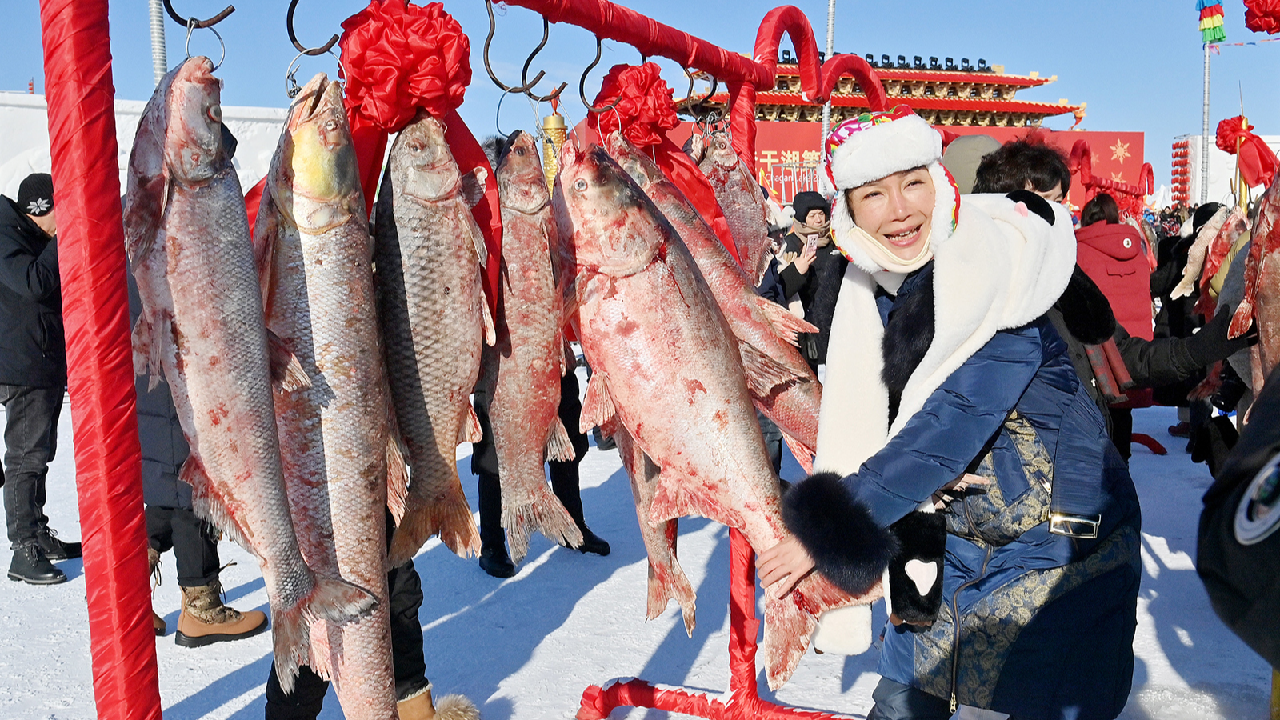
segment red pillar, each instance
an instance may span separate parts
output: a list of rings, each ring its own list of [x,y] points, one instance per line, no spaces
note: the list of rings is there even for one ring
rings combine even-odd
[[[148,570],[130,337],[121,210],[107,0],[41,0],[41,17],[52,163],[59,231],[59,258],[66,334],[79,509],[82,529],[95,699],[99,720],[161,719],[154,634],[151,626]]]

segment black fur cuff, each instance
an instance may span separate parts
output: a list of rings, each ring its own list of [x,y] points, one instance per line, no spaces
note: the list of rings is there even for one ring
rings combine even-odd
[[[916,511],[908,514],[891,526],[890,530],[899,543],[900,551],[889,564],[890,594],[890,606],[898,617],[907,623],[932,623],[937,617],[941,605],[942,593],[943,565],[946,543],[946,520],[943,514]],[[922,588],[907,570],[913,566],[912,572],[921,579]]]
[[[832,473],[819,473],[793,485],[782,498],[783,519],[787,528],[807,550],[815,563],[815,569],[844,591],[856,595],[865,594],[881,577],[890,560],[897,552],[897,542],[888,529],[878,526],[865,506],[853,499],[845,488],[840,477]]]

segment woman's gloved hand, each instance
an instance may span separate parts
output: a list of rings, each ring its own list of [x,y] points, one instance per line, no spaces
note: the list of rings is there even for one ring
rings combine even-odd
[[[1230,356],[1236,352],[1254,345],[1258,342],[1258,332],[1256,324],[1251,324],[1249,330],[1236,339],[1228,339],[1227,334],[1233,313],[1224,311],[1216,314],[1202,329],[1186,340],[1188,350],[1193,360],[1200,366],[1206,366]]]

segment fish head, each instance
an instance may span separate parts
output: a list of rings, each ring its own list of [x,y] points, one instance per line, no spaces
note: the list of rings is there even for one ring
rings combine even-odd
[[[710,138],[708,157],[717,164],[723,166],[731,166],[737,164],[739,160],[737,153],[733,148],[729,134],[721,130],[712,134]]]
[[[363,207],[363,203],[354,147],[342,99],[342,86],[320,73],[305,85],[293,103],[283,136],[277,166],[272,175],[273,193],[279,202],[301,197],[329,206],[354,203],[358,210]]]
[[[395,142],[390,155],[390,171],[393,183],[398,192],[423,202],[434,202],[446,199],[457,194],[461,181],[460,172],[446,142],[444,125],[424,111],[420,111],[418,117],[401,131]]]
[[[187,59],[174,74],[169,89],[165,152],[165,160],[170,172],[175,179],[188,183],[197,183],[211,178],[226,166],[230,159],[231,148],[224,145],[224,132],[220,99],[221,81],[213,76],[213,63],[206,56]]]
[[[644,155],[642,151],[625,138],[620,131],[615,131],[606,138],[606,146],[609,154],[628,175],[642,188],[647,188],[651,184],[665,178],[662,172],[655,162],[648,157]]]
[[[572,142],[566,142],[560,157],[561,169],[557,179],[556,194],[557,222],[562,231],[562,241],[568,240],[576,266],[617,277],[632,275],[646,268],[661,252],[666,238],[655,218],[655,211],[648,199],[628,174],[599,146],[593,145],[581,151]]]
[[[495,171],[503,207],[529,214],[540,212],[551,200],[535,140],[530,134],[517,130],[512,135],[504,152],[498,162]]]

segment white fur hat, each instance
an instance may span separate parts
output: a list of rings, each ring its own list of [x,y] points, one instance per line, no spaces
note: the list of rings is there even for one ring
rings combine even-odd
[[[862,235],[849,212],[844,192],[895,173],[925,166],[933,180],[936,197],[928,245],[935,248],[947,239],[954,230],[960,199],[954,180],[942,165],[942,136],[908,106],[900,105],[889,110],[869,112],[843,122],[831,131],[825,141],[826,179],[838,192],[833,204],[832,227],[835,243],[849,260],[867,273],[877,273],[888,269],[862,246],[858,238]]]

